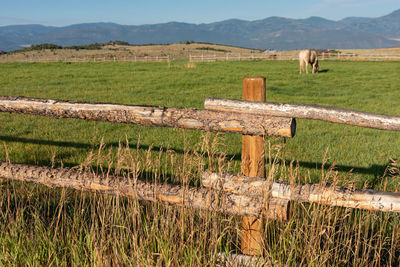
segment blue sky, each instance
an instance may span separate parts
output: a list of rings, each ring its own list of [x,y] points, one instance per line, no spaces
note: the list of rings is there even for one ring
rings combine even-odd
[[[248,20],[263,19],[272,16],[277,16],[291,18],[306,18],[312,16],[320,16],[328,19],[337,20],[350,16],[367,17],[377,17],[388,14],[400,8],[400,0],[381,0],[377,1],[363,0],[279,0],[272,1],[252,0],[245,1],[241,0],[204,0],[200,1],[178,0],[96,0],[68,0],[64,1],[50,0],[0,0],[0,26],[16,24],[40,24],[50,26],[62,26],[80,23],[97,22],[112,22],[129,25],[136,25],[162,23],[173,21],[193,23],[197,24],[215,22],[233,18]]]

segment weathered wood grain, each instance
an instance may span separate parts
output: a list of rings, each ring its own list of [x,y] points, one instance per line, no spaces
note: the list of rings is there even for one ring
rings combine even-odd
[[[258,136],[242,135],[241,171],[242,174],[251,177],[265,177],[265,141],[263,136]],[[241,248],[243,254],[252,255],[261,255],[263,239],[263,227],[262,220],[256,217],[246,216],[242,218],[241,227]],[[244,100],[255,101],[265,101],[266,97],[266,92],[265,88],[266,84],[266,77],[243,77],[242,97]]]
[[[61,187],[85,191],[89,191],[129,197],[135,199],[156,202],[162,202],[170,205],[183,206],[190,208],[212,211],[241,216],[245,216],[264,217],[272,219],[280,219],[284,220],[286,218],[280,218],[283,203],[280,199],[270,201],[266,204],[262,198],[245,196],[230,193],[226,193],[208,188],[188,188],[176,185],[148,183],[143,181],[129,179],[117,176],[110,176],[106,177],[86,172],[79,171],[67,168],[56,168],[44,167],[22,164],[16,164],[4,162],[0,162],[0,178],[42,184],[51,187]]]
[[[400,212],[400,193],[386,192],[378,191],[367,189],[352,189],[330,185],[310,184],[287,184],[268,181],[260,177],[256,178],[252,177],[247,177],[243,175],[235,175],[227,173],[218,174],[218,173],[205,172],[202,179],[202,185],[216,190],[253,197],[262,196],[266,194],[276,199],[315,203],[332,206],[338,206],[352,208],[364,209],[373,211],[396,212]]]
[[[400,116],[395,116],[380,114],[369,113],[365,112],[339,108],[326,106],[316,105],[294,104],[263,102],[255,102],[240,100],[225,99],[211,98],[207,98],[204,103],[205,109],[210,110],[224,112],[228,111],[246,114],[252,114],[294,118],[309,119],[317,120],[363,127],[372,128],[383,130],[400,131]]]
[[[174,108],[147,106],[122,105],[114,104],[77,102],[61,100],[18,97],[0,96],[0,112],[9,112],[47,116],[57,118],[71,118],[89,120],[136,124],[146,126],[152,126],[173,127],[187,129],[222,132],[232,132],[250,135],[261,135],[291,137],[295,135],[296,124],[294,119],[288,118],[278,118],[267,116],[241,114],[230,112],[224,112],[204,110],[200,110],[189,108]]]

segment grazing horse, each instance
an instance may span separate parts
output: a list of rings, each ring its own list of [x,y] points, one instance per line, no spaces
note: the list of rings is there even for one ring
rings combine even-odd
[[[318,73],[319,70],[318,57],[316,52],[317,51],[308,49],[309,50],[304,50],[300,51],[299,55],[300,71],[300,75],[302,72],[303,69],[304,71],[304,62],[305,64],[305,70],[307,74],[308,72],[308,64],[311,64],[312,66],[312,73]]]

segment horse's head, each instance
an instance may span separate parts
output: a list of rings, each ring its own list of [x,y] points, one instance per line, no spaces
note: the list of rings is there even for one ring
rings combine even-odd
[[[318,73],[319,71],[319,64],[318,59],[314,65],[313,64],[313,68],[312,72],[314,73]]]

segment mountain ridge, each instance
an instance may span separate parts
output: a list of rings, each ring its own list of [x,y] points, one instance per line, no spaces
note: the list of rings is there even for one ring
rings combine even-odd
[[[15,50],[28,45],[47,43],[52,43],[64,46],[83,45],[94,43],[103,43],[112,40],[119,40],[128,42],[136,45],[156,43],[177,43],[187,41],[204,42],[260,49],[270,48],[280,50],[311,48],[348,49],[352,48],[356,49],[385,48],[399,45],[396,39],[400,39],[400,8],[387,15],[375,18],[351,17],[336,21],[316,16],[302,19],[295,19],[273,16],[258,20],[250,21],[238,19],[230,19],[217,22],[196,24],[172,21],[165,23],[137,25],[123,25],[111,22],[101,22],[74,24],[62,27],[46,26],[35,24],[0,26],[0,49],[7,51]]]

